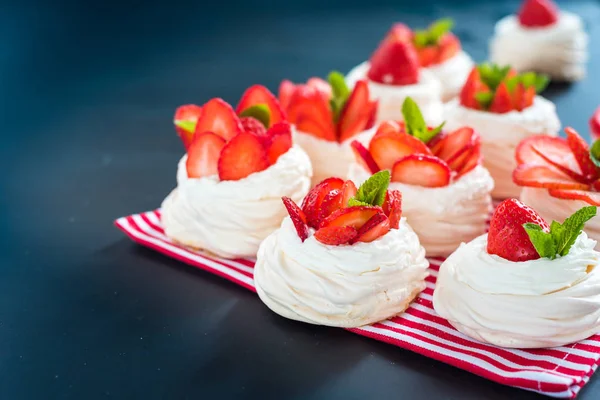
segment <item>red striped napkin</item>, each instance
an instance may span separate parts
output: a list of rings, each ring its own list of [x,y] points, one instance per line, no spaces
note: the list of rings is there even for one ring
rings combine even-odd
[[[402,315],[382,322],[349,330],[355,333],[394,345],[446,363],[499,383],[524,389],[559,398],[575,398],[582,387],[588,382],[598,365],[600,357],[600,334],[575,344],[549,349],[524,350],[504,349],[477,342],[460,333],[434,312],[432,304],[432,295],[439,267],[443,259],[432,259],[426,288]],[[254,292],[253,279],[254,260],[247,259],[229,260],[212,257],[178,246],[166,237],[160,222],[160,210],[119,218],[115,224],[135,242],[191,265],[230,280]]]

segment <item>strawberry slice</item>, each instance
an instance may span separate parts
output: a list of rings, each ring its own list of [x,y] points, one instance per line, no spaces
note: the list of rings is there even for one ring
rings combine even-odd
[[[381,44],[370,58],[370,68],[368,72],[368,78],[372,81],[389,85],[407,85],[416,84],[419,80],[419,61],[415,47],[410,42],[385,40]]]
[[[350,226],[356,229],[358,229],[364,225],[370,218],[379,213],[383,214],[381,207],[367,206],[353,206],[340,209],[331,214],[321,223],[321,227],[338,226]]]
[[[472,127],[463,127],[443,136],[431,144],[431,152],[438,157],[447,162],[449,162],[452,158],[456,158],[458,154],[466,148],[472,148],[481,143],[481,138],[477,132],[476,133]]]
[[[295,84],[289,80],[283,80],[280,84],[278,94],[279,101],[281,106],[284,110],[287,110],[294,92],[296,88]]]
[[[355,196],[357,192],[357,188],[354,183],[350,180],[347,180],[342,187],[341,192],[341,201],[342,207],[347,207],[349,199]]]
[[[551,159],[537,149],[533,144],[532,149],[536,154],[550,165],[562,172],[571,178],[579,182],[584,183],[589,183],[590,179],[574,171],[573,171],[566,167]]]
[[[357,229],[350,226],[331,226],[327,227],[324,227],[317,230],[314,235],[315,239],[324,244],[333,246],[346,244],[356,237],[357,233]]]
[[[566,127],[565,132],[567,136],[567,143],[573,153],[575,158],[581,169],[583,175],[591,180],[596,180],[599,176],[598,169],[592,161],[589,152],[589,147],[585,140],[571,127]]]
[[[490,92],[490,89],[482,82],[480,74],[478,69],[475,66],[471,71],[461,91],[460,96],[460,104],[465,107],[472,109],[481,110],[482,108],[480,104],[476,99],[475,95],[478,93],[485,93]]]
[[[461,170],[464,165],[470,157],[475,150],[476,145],[470,144],[463,147],[447,160],[447,164],[453,171],[457,171]]]
[[[251,174],[265,170],[269,167],[269,163],[265,149],[260,139],[253,134],[246,132],[242,132],[234,137],[223,147],[218,162],[218,171],[220,180],[239,180],[245,178]]]
[[[597,139],[596,140],[600,138],[600,107],[598,107],[592,116],[589,121],[589,125],[592,137],[592,138]]]
[[[394,23],[392,27],[386,36],[384,40],[387,41],[412,42],[413,34],[410,28],[406,25],[402,23]]]
[[[519,111],[522,111],[533,104],[535,98],[536,92],[534,86],[529,86],[526,89],[522,83],[518,83],[514,90],[513,97],[513,108]]]
[[[498,86],[495,93],[494,98],[490,107],[489,111],[493,113],[505,113],[509,112],[513,110],[513,106],[510,93],[507,87],[505,82],[503,80]]]
[[[270,111],[270,123],[269,127],[281,121],[286,120],[286,115],[276,97],[265,87],[261,85],[254,85],[247,89],[242,96],[238,105],[236,108],[236,113],[240,114],[249,107],[260,104],[266,105]]]
[[[295,124],[300,131],[311,134],[322,139],[330,141],[336,141],[336,130],[333,121],[333,115],[331,109],[327,103],[316,89],[307,85],[298,85],[293,95],[287,110],[290,122]]]
[[[390,231],[390,221],[386,215],[382,213],[378,213],[372,217],[363,225],[359,228],[357,234],[354,238],[350,240],[350,244],[358,242],[363,242],[367,243],[375,240],[384,235]]]
[[[333,178],[328,178],[321,182],[311,189],[304,199],[301,207],[306,216],[308,225],[313,228],[317,229],[319,226],[320,208],[325,196],[330,192],[334,190],[339,190],[343,187],[344,183],[343,179],[331,177]]]
[[[596,206],[600,206],[600,193],[580,190],[551,189],[548,190],[550,195],[556,198],[572,200],[579,200],[584,201],[591,205]]]
[[[187,152],[186,169],[189,178],[201,178],[207,176],[215,175],[219,172],[217,167],[220,154],[225,145],[225,141],[222,137],[211,132],[205,132],[194,135]]]
[[[384,214],[388,216],[390,223],[390,227],[393,229],[398,229],[400,222],[402,214],[402,209],[401,205],[402,201],[402,196],[400,191],[396,190],[388,190],[386,193],[386,197],[384,203],[382,207]]]
[[[439,48],[440,48],[437,62],[441,63],[450,59],[460,52],[461,48],[461,44],[459,39],[452,33],[448,32],[439,40]]]
[[[318,138],[329,141],[336,141],[335,131],[324,125],[319,121],[310,116],[305,117],[303,116],[298,118],[296,122],[296,126],[298,130],[304,133],[310,134]]]
[[[308,237],[309,231],[306,222],[306,218],[302,210],[298,206],[291,198],[287,197],[282,197],[283,204],[284,204],[293,223],[298,235],[303,243]]]
[[[368,150],[358,141],[354,140],[351,144],[351,147],[355,155],[356,159],[366,170],[372,174],[374,174],[380,171],[380,169]]]
[[[479,143],[471,152],[469,156],[465,161],[461,168],[457,171],[456,180],[460,179],[463,176],[477,167],[477,166],[482,164],[483,159]]]
[[[377,137],[384,136],[393,136],[397,137],[400,133],[405,131],[405,126],[404,122],[400,122],[389,120],[391,121],[384,121],[379,125],[373,139]]]
[[[521,186],[551,188],[561,189],[588,190],[590,186],[573,180],[563,173],[545,165],[520,164],[513,172],[513,180],[516,184]]]
[[[256,135],[257,137],[262,138],[266,137],[266,133],[267,131],[263,124],[258,120],[252,117],[241,117],[240,120],[242,127],[243,131],[252,133]]]
[[[191,144],[195,130],[195,126],[200,115],[202,109],[199,105],[192,104],[184,105],[177,108],[174,117],[174,123],[177,134],[181,139],[186,150],[188,149]]]
[[[279,122],[279,123],[272,125],[267,132],[267,137],[270,139],[267,147],[267,157],[270,164],[271,165],[275,164],[281,155],[285,154],[292,146],[292,139],[291,128],[288,122],[284,121]]]
[[[391,182],[398,182],[413,185],[427,187],[442,187],[450,184],[451,176],[451,171],[448,165],[442,160],[434,156],[419,154],[412,154],[401,159],[394,164],[392,169]]]
[[[522,5],[520,11],[519,9],[518,17],[520,24],[526,27],[543,27],[551,25],[557,22],[559,13],[558,7],[550,0],[525,0]]]
[[[540,257],[523,226],[526,223],[534,223],[540,226],[545,232],[549,232],[549,227],[546,221],[535,211],[518,200],[514,199],[507,199],[497,207],[492,216],[488,235],[487,252],[490,254],[494,254],[511,261],[516,262],[539,259]]]
[[[369,96],[369,89],[366,80],[359,80],[356,84],[346,103],[340,114],[338,125],[339,133],[339,142],[343,142],[348,139],[365,130],[370,119],[372,111]]]
[[[404,157],[411,154],[432,154],[427,145],[407,133],[402,132],[395,136],[380,136],[371,140],[369,147],[369,151],[378,166],[382,169],[390,169],[394,166],[395,162]]]
[[[516,148],[515,157],[518,164],[527,164],[548,165],[559,164],[582,176],[579,165],[566,140],[559,137],[551,137],[544,135],[534,135],[522,140]],[[551,164],[545,159],[553,160]],[[545,155],[546,158],[540,156],[540,153]]]
[[[329,83],[321,78],[317,77],[313,77],[307,80],[307,85],[317,90],[325,101],[329,101],[332,96],[332,89]]]
[[[196,124],[195,134],[197,134],[209,131],[214,133],[220,136],[227,141],[228,141],[243,130],[240,120],[230,105],[220,98],[213,98],[206,103],[202,108],[202,111]]]
[[[319,217],[318,224],[320,225],[321,221],[325,220],[329,215],[343,207],[342,198],[342,194],[341,190],[335,189],[327,194],[324,198],[321,204],[319,211]]]
[[[422,48],[417,48],[418,57],[419,59],[419,63],[421,67],[428,67],[435,64],[439,63],[440,48],[436,45],[427,46]]]

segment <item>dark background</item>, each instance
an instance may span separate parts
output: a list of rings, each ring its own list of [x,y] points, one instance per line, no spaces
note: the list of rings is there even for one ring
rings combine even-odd
[[[175,106],[187,102],[202,103],[216,95],[235,103],[245,87],[260,82],[275,90],[283,77],[299,81],[337,68],[345,72],[368,56],[393,21],[401,20],[420,27],[440,16],[454,16],[464,46],[478,61],[484,60],[494,21],[516,9],[517,2],[485,1],[306,1],[278,2],[176,1],[46,2],[33,0],[0,4],[0,168],[1,174],[0,211],[0,399],[54,398],[67,399],[125,398],[260,398],[324,399],[335,398],[470,399],[539,398],[535,394],[504,387],[418,355],[339,330],[291,322],[272,314],[250,291],[132,244],[111,225],[115,217],[155,208],[175,183],[176,163],[184,151],[170,124]],[[573,85],[553,85],[546,95],[556,102],[561,121],[587,134],[587,120],[600,101],[598,70],[600,66],[600,3],[596,1],[564,1],[559,4],[584,16],[592,39],[589,79]],[[581,393],[580,399],[600,399],[600,380],[595,377]]]

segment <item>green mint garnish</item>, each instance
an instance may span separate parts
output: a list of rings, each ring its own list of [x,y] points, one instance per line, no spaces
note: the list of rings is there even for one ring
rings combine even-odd
[[[175,120],[174,123],[176,126],[188,132],[194,132],[195,130],[196,125],[196,121],[190,120]]]
[[[419,48],[427,47],[428,46],[437,45],[439,41],[443,36],[453,28],[454,24],[453,20],[449,18],[445,18],[436,21],[431,24],[427,29],[423,30],[416,30],[414,33],[414,44]]]
[[[592,145],[590,149],[590,158],[595,165],[599,167],[600,167],[600,140],[596,140]]]
[[[479,92],[475,94],[475,98],[476,100],[483,109],[488,109],[491,105],[493,101],[494,96],[494,92]]]
[[[270,125],[270,119],[271,119],[269,107],[265,104],[256,104],[245,109],[240,113],[240,117],[252,117],[260,121],[267,129]]]
[[[545,257],[550,259],[554,259],[558,256],[566,256],[575,241],[582,231],[585,223],[595,216],[598,209],[594,206],[586,206],[577,211],[569,217],[561,224],[553,220],[550,226],[550,232],[544,232],[539,225],[531,223],[526,223],[523,226],[540,257]]]
[[[377,206],[382,206],[385,200],[386,194],[390,180],[390,171],[384,170],[374,174],[360,186],[355,197],[349,199],[348,206],[360,205]]]
[[[331,87],[332,91],[332,97],[330,100],[330,104],[334,117],[334,123],[338,121],[342,110],[344,107],[349,97],[351,92],[347,85],[345,80],[344,75],[337,71],[331,71],[328,76],[328,81]]]
[[[406,127],[407,133],[415,137],[425,143],[427,143],[440,132],[446,122],[433,129],[428,129],[427,125],[419,108],[415,101],[411,97],[407,97],[404,101],[402,107],[402,113]]]
[[[482,82],[487,85],[490,90],[494,93],[498,86],[506,77],[510,70],[510,66],[501,67],[496,64],[490,63],[484,63],[477,66]]]

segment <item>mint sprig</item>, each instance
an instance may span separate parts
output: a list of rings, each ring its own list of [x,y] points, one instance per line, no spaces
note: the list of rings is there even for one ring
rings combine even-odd
[[[510,71],[511,67],[507,65],[507,66],[500,67],[499,65],[492,63],[483,63],[479,65],[478,64],[477,68],[482,81],[493,93],[499,85],[507,76]]]
[[[420,109],[415,101],[411,97],[407,97],[404,101],[402,107],[402,111],[407,133],[415,137],[425,143],[427,143],[441,131],[445,123],[445,121],[437,127],[432,129],[428,128]]]
[[[240,113],[239,117],[253,117],[259,121],[267,128],[269,127],[271,116],[269,107],[265,104],[256,104],[245,109]]]
[[[592,145],[590,149],[590,158],[593,163],[598,167],[600,167],[600,140],[596,140]]]
[[[527,223],[523,225],[534,247],[540,256],[545,258],[554,259],[558,256],[563,256],[567,255],[570,249],[582,231],[585,223],[595,216],[597,212],[597,207],[593,206],[586,206],[577,211],[569,217],[561,224],[556,221],[552,221],[550,228],[550,232],[544,232],[539,225],[532,223]]]
[[[432,23],[427,29],[423,30],[416,30],[414,33],[414,44],[419,48],[430,46],[437,45],[442,36],[448,32],[452,29],[454,25],[454,21],[450,18],[443,18]]]
[[[333,114],[334,118],[334,122],[338,122],[340,114],[346,103],[351,93],[351,92],[347,85],[345,80],[344,75],[337,71],[331,71],[328,76],[328,81],[332,89],[332,97],[330,100],[330,104]]]
[[[194,132],[195,130],[196,124],[197,122],[193,120],[175,120],[174,123],[176,126],[188,132]]]
[[[348,206],[382,206],[385,200],[386,194],[390,180],[390,172],[385,169],[374,174],[360,186],[355,196],[349,199]]]
[[[540,93],[546,88],[550,81],[549,77],[547,75],[534,73],[535,72],[528,72],[506,79],[507,88],[511,94],[519,83],[526,89],[534,86],[536,93]]]

